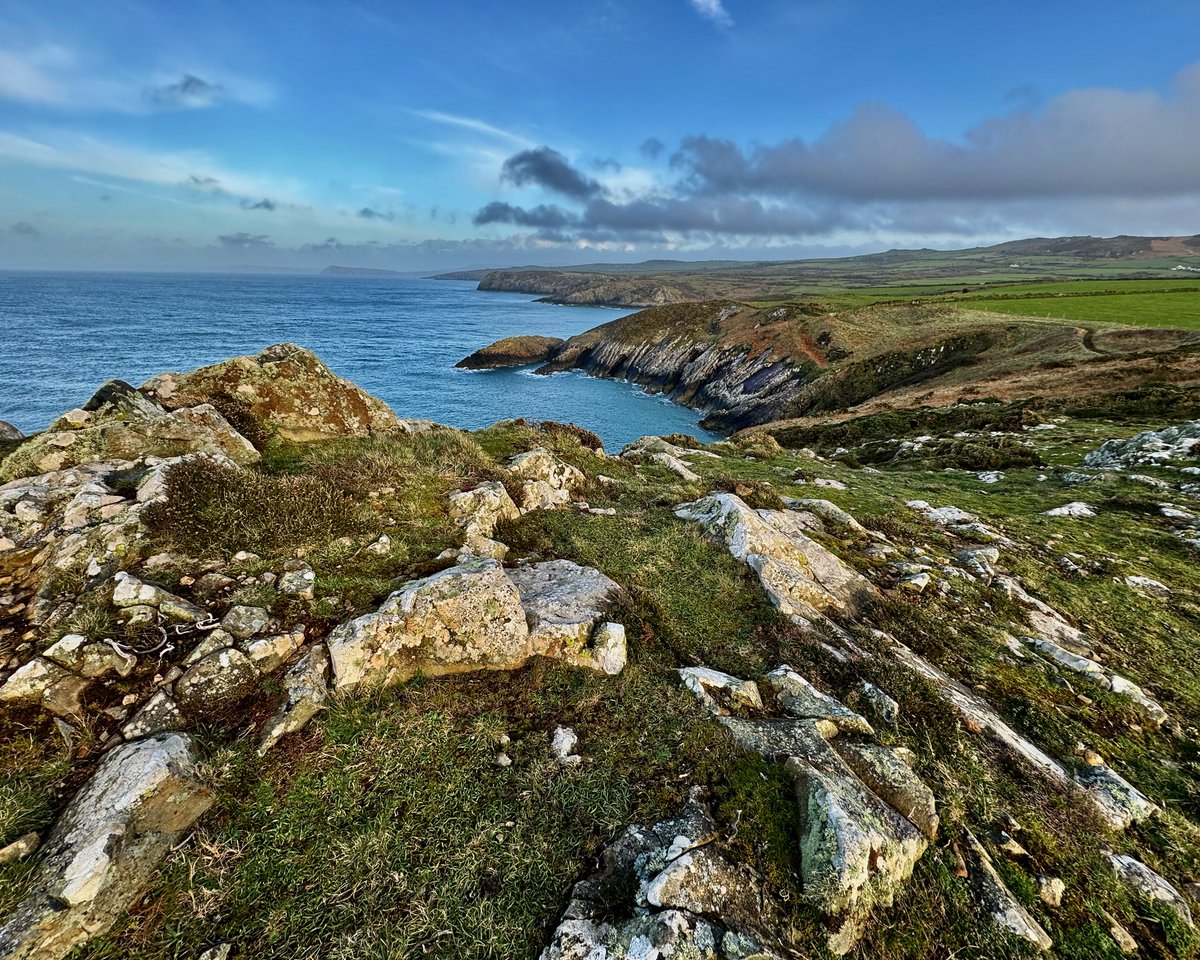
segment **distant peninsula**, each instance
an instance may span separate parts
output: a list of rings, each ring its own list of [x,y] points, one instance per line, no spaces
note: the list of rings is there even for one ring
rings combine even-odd
[[[405,272],[378,268],[345,266],[337,265],[331,265],[326,267],[321,271],[321,275],[354,276],[406,276]]]

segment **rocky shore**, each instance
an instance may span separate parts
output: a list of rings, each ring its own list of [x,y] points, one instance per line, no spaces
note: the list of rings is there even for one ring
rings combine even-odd
[[[31,960],[84,957],[356,955],[378,941],[395,955],[746,959],[823,955],[883,956],[1196,956],[1192,909],[1200,880],[1200,823],[1193,808],[1196,722],[1196,613],[1194,423],[1149,433],[1130,422],[1111,438],[1065,418],[1003,439],[1028,445],[1034,464],[985,474],[956,465],[962,442],[1003,450],[996,433],[954,429],[955,449],[923,436],[909,443],[944,459],[920,472],[861,467],[866,447],[788,448],[761,434],[702,447],[686,438],[645,438],[612,455],[573,425],[508,421],[474,434],[400,417],[299,346],[284,344],[187,373],[160,374],[139,388],[113,380],[37,436],[6,435],[0,464],[0,754],[9,809],[0,819],[0,955]],[[671,336],[635,346],[609,333],[565,342],[501,341],[478,366],[546,360],[632,378],[741,422],[770,417],[798,398],[839,341],[805,367],[761,349],[730,352],[719,327],[746,313],[704,313],[715,340],[701,349]],[[1100,473],[1042,466],[1069,458]]]

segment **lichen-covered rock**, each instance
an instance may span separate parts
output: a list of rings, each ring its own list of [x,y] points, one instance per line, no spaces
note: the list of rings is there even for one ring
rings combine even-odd
[[[530,512],[538,510],[554,510],[563,508],[570,503],[570,492],[565,488],[558,488],[543,480],[527,480],[522,483],[520,491],[520,508],[522,512]]]
[[[299,627],[291,632],[264,636],[255,636],[243,642],[242,649],[260,673],[265,674],[272,673],[285,664],[303,645],[305,637],[303,628]]]
[[[266,609],[257,606],[239,605],[231,608],[221,621],[221,628],[236,639],[243,640],[262,632],[266,629],[270,622],[270,615]]]
[[[1109,852],[1109,859],[1118,878],[1126,887],[1138,896],[1150,902],[1162,903],[1175,913],[1181,922],[1190,928],[1194,925],[1190,908],[1181,894],[1159,874],[1144,863],[1130,856]]]
[[[184,714],[190,718],[201,718],[218,713],[240,702],[257,688],[260,678],[259,672],[247,655],[235,648],[227,648],[210,654],[188,669],[175,685],[175,698]]]
[[[764,705],[756,682],[743,680],[725,673],[705,667],[687,667],[678,671],[683,682],[714,715],[727,716],[732,712],[761,710]]]
[[[600,871],[575,885],[569,904],[541,960],[775,960],[781,955],[765,945],[761,927],[782,926],[780,906],[772,901],[757,876],[730,856],[707,809],[695,797],[681,815],[648,827],[630,826],[603,854]]]
[[[0,478],[5,479],[62,470],[76,465],[104,461],[133,461],[146,456],[172,457],[201,452],[215,453],[242,464],[257,462],[260,454],[211,404],[185,405],[169,411],[120,381],[110,381],[82,408],[60,418],[46,431],[30,439],[0,463]]]
[[[873,743],[856,743],[839,738],[831,742],[849,767],[873,792],[918,828],[929,841],[936,839],[939,823],[934,794],[912,769],[913,755],[904,747],[886,747]]]
[[[536,448],[514,456],[507,462],[506,468],[514,478],[529,481],[539,481],[547,484],[553,489],[562,491],[573,492],[585,482],[586,478],[582,471],[575,467],[562,461],[545,448]]]
[[[123,571],[116,574],[112,599],[113,605],[119,608],[152,607],[168,618],[196,622],[207,619],[208,615],[204,609],[181,598],[158,586],[145,582]]]
[[[988,854],[975,836],[969,831],[965,831],[964,843],[971,887],[983,910],[1000,926],[1017,936],[1030,942],[1043,951],[1048,951],[1052,946],[1052,940],[1043,928],[1016,899],[998,874]]]
[[[313,599],[316,583],[316,575],[314,570],[306,564],[301,564],[292,569],[287,569],[280,578],[277,585],[278,591],[282,594],[309,600]]]
[[[264,755],[283,737],[302,730],[317,713],[324,707],[328,697],[328,682],[330,669],[328,652],[324,644],[316,644],[286,672],[283,680],[284,696],[273,717],[265,726],[260,739],[259,752]]]
[[[337,377],[313,352],[291,343],[278,343],[253,356],[241,356],[186,373],[162,373],[143,384],[141,390],[172,411],[200,403],[239,407],[262,427],[283,439],[301,442],[347,436],[360,436],[404,431],[404,425],[385,403],[348,381]]]
[[[772,603],[783,613],[802,625],[820,622],[830,613],[856,615],[863,600],[874,592],[869,582],[804,532],[802,519],[789,511],[753,510],[734,494],[718,493],[675,508],[676,517],[698,522],[709,535],[723,544],[735,558],[744,561],[756,572]]]
[[[520,511],[503,485],[496,480],[480,484],[471,490],[452,493],[449,498],[449,510],[451,518],[462,527],[466,541],[491,537],[499,521],[518,519]]]
[[[144,891],[162,858],[212,803],[212,796],[200,781],[195,769],[190,740],[182,734],[165,734],[118,746],[106,755],[93,775],[66,808],[39,853],[38,865],[27,894],[0,929],[0,954],[11,960],[58,960],[75,947],[107,931]]]
[[[784,664],[765,675],[763,681],[775,692],[780,708],[786,713],[797,718],[829,721],[840,731],[873,735],[874,731],[863,717],[846,707],[836,699],[818,690],[789,666]]]
[[[14,442],[24,439],[24,434],[14,426],[6,421],[0,420],[0,441]]]
[[[29,707],[40,706],[59,716],[70,716],[80,714],[83,708],[83,698],[89,686],[89,682],[54,662],[40,657],[35,657],[13,672],[0,689],[0,704]]]
[[[133,718],[122,729],[122,735],[128,741],[168,731],[183,729],[184,719],[174,699],[166,691],[159,690],[147,701]]]
[[[327,638],[336,689],[344,691],[362,686],[385,686],[405,681],[419,673],[434,675],[478,669],[511,669],[521,665],[533,654],[527,622],[519,593],[497,561],[478,558],[410,583],[389,597],[378,610],[335,628]]]
[[[1139,465],[1152,465],[1163,466],[1195,463],[1200,452],[1200,421],[1191,421],[1155,431],[1146,431],[1126,440],[1115,439],[1107,441],[1096,450],[1089,453],[1083,458],[1087,466],[1108,469],[1126,469]]]

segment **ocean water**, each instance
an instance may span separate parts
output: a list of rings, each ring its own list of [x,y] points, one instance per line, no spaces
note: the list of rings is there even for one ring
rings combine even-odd
[[[282,341],[296,342],[315,351],[333,370],[387,401],[401,417],[425,418],[471,430],[510,416],[578,423],[598,433],[612,450],[642,435],[682,432],[709,438],[697,425],[699,414],[624,383],[597,379],[573,372],[535,377],[530,369],[472,372],[454,369],[456,361],[498,338],[522,333],[567,337],[624,314],[616,309],[535,304],[528,295],[477,292],[473,282],[384,277],[176,274],[0,272],[0,418],[28,433],[46,427],[57,415],[86,401],[100,384],[113,377],[138,385],[157,372],[190,369]]]

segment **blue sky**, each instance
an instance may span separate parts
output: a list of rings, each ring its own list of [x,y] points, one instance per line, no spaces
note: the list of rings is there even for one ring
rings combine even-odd
[[[422,270],[468,266],[675,257],[786,257],[912,246],[956,247],[1036,234],[1196,233],[1200,228],[1200,9],[1195,0],[982,3],[843,0],[563,0],[544,2],[333,3],[0,0],[0,267],[217,268],[242,264],[315,268],[333,262]]]

